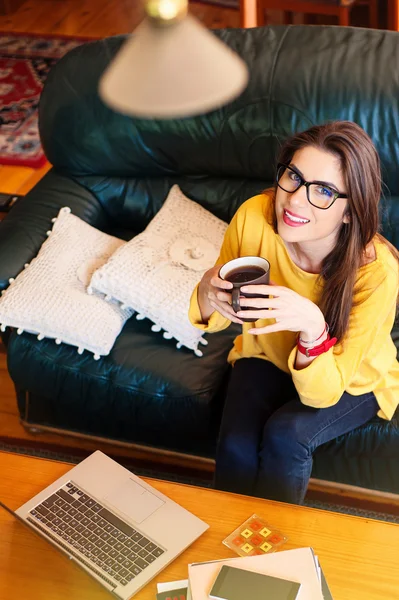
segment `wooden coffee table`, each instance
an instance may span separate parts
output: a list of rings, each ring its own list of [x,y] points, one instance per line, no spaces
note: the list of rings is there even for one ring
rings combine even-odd
[[[154,600],[156,593],[156,581],[170,581],[187,578],[187,563],[235,556],[221,541],[253,513],[257,513],[289,537],[284,549],[312,546],[319,558],[335,600],[392,600],[399,597],[399,525],[258,499],[157,480],[150,480],[153,486],[210,524],[209,530],[134,597],[138,600]],[[53,547],[0,508],[0,599],[25,598],[32,600],[65,600],[69,599],[106,600],[112,596]],[[14,510],[46,486],[73,467],[69,464],[0,452],[0,499]]]

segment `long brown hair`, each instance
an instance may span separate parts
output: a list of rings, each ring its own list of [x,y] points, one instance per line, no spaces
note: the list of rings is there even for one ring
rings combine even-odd
[[[376,236],[387,245],[394,256],[399,260],[399,252],[378,233],[380,225],[378,207],[381,195],[381,185],[380,162],[378,154],[371,139],[361,127],[351,121],[337,121],[326,124],[314,126],[303,132],[295,135],[284,144],[280,153],[279,162],[289,164],[297,151],[307,146],[312,146],[333,154],[339,159],[348,197],[347,214],[350,222],[341,224],[335,247],[323,260],[320,274],[321,292],[319,304],[332,334],[341,341],[348,327],[350,313],[353,305],[357,272],[365,259],[367,247]],[[277,221],[273,202],[272,220],[275,231],[277,231]]]

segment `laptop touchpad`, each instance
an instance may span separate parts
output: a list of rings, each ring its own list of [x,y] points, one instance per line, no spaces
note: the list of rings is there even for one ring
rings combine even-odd
[[[117,510],[138,523],[142,522],[164,504],[164,501],[133,480],[128,478],[123,484],[116,488],[108,495],[104,499]]]

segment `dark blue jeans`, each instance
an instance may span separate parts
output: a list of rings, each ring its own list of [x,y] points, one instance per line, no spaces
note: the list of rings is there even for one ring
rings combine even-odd
[[[345,392],[336,405],[327,408],[317,409],[303,405],[300,401],[291,377],[269,362],[258,358],[239,359],[232,370],[222,419],[216,459],[215,487],[219,489],[271,499],[301,504],[305,496],[312,468],[312,455],[317,447],[366,423],[377,414],[379,408],[373,392],[355,397]]]

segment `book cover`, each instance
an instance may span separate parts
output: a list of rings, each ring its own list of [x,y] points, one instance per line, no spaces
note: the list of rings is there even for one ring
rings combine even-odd
[[[223,565],[210,592],[209,597],[215,600],[246,600],[249,598],[252,600],[265,600],[265,598],[271,598],[274,600],[296,600],[301,586],[301,584],[284,579],[249,571],[234,567]]]

